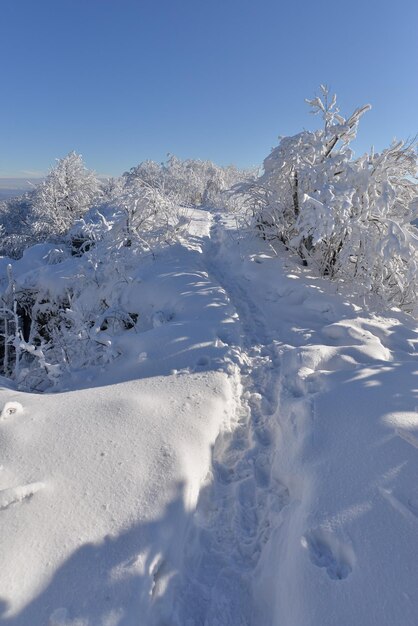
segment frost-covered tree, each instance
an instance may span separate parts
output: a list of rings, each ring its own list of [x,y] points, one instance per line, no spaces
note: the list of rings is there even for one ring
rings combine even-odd
[[[70,152],[67,156],[59,160],[57,164],[50,172],[42,183],[37,187],[33,197],[33,214],[35,228],[42,233],[50,235],[57,235],[66,232],[75,220],[81,216],[85,211],[100,200],[102,193],[99,181],[94,173],[86,168],[83,163],[82,157],[74,152]]]
[[[19,197],[16,197],[0,203],[0,221],[1,225],[0,238],[0,254],[5,256],[14,257],[19,257],[27,246],[31,245],[36,242],[33,231],[32,213],[33,205],[33,192],[28,192]]]
[[[112,177],[105,180],[102,185],[102,201],[105,203],[114,203],[123,191],[125,181],[123,177]]]
[[[165,163],[159,164],[152,161],[145,161],[124,174],[127,185],[132,184],[135,180],[138,184],[143,183],[151,188],[157,189],[164,195],[170,197],[173,202],[183,206],[192,207],[225,207],[229,201],[229,190],[239,183],[255,179],[255,170],[241,170],[233,166],[221,167],[209,161],[196,160],[192,159],[182,160],[171,154]]]
[[[321,86],[321,95],[308,102],[313,112],[322,116],[324,127],[314,132],[305,131],[295,136],[283,138],[278,145],[264,161],[264,173],[248,191],[253,202],[255,225],[265,238],[279,239],[303,258],[304,262],[315,266],[321,274],[353,280],[368,290],[380,294],[393,303],[413,309],[417,292],[415,276],[417,265],[417,232],[411,221],[416,217],[418,189],[416,182],[417,168],[417,155],[414,146],[397,142],[379,154],[371,153],[355,159],[349,145],[356,136],[359,121],[364,113],[370,109],[369,105],[357,109],[347,119],[340,114],[335,97],[329,98],[328,88]]]
[[[170,197],[135,179],[115,194],[114,201],[89,210],[78,219],[66,235],[42,246],[34,246],[25,252],[25,261],[20,267],[23,274],[0,276],[0,374],[10,376],[23,388],[43,390],[57,383],[61,378],[87,367],[105,364],[119,355],[117,345],[119,336],[127,331],[135,332],[135,325],[141,314],[136,305],[131,308],[126,297],[135,282],[141,261],[151,263],[161,248],[183,236],[188,224],[188,211],[173,203]],[[37,259],[32,271],[30,259]]]
[[[89,208],[102,200],[103,194],[101,185],[95,174],[84,167],[81,156],[72,152],[65,157],[59,160],[56,166],[50,171],[45,180],[32,191],[25,193],[22,197],[13,198],[0,204],[0,222],[3,227],[0,237],[0,254],[12,257],[18,258],[29,245],[49,239],[59,237],[69,230],[75,220],[84,214]]]
[[[188,223],[187,211],[175,201],[172,194],[165,193],[160,189],[139,179],[133,179],[124,188],[117,201],[117,205],[121,212],[121,217],[116,221],[112,231],[113,236],[116,242],[128,247],[133,246],[143,251],[153,251],[156,246],[172,241],[176,236]]]

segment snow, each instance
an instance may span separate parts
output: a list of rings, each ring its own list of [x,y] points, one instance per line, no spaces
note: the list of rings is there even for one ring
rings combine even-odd
[[[418,394],[417,327],[414,319],[396,310],[374,312],[340,284],[319,278],[282,249],[237,232],[234,218],[220,212],[191,211],[190,235],[142,264],[122,295],[126,310],[141,310],[138,327],[118,336],[116,349],[122,355],[106,366],[75,372],[56,393],[31,394],[15,390],[5,380],[0,392],[0,555],[1,623],[11,626],[251,626],[415,626],[418,622],[418,533]],[[47,266],[46,278],[52,282],[78,260],[70,259],[63,264]],[[30,272],[29,254],[16,264],[15,272]]]
[[[210,462],[210,449],[223,422],[227,422],[232,393],[224,374],[211,372],[178,376],[156,377],[79,391],[45,396],[26,394],[24,400],[25,412],[13,421],[9,420],[2,429],[1,457],[2,461],[0,504],[3,526],[1,544],[2,562],[11,563],[13,568],[2,570],[1,590],[13,609],[8,615],[12,623],[47,623],[52,610],[63,606],[72,611],[85,610],[91,619],[99,619],[108,609],[117,610],[131,596],[149,596],[153,583],[153,562],[164,559],[167,576],[178,561],[176,550],[196,501],[200,484],[206,476]],[[35,600],[25,608],[28,597]]]

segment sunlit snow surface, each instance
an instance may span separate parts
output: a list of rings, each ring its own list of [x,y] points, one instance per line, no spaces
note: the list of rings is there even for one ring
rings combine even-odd
[[[6,381],[1,391],[0,444],[0,624],[22,626],[415,626],[418,622],[418,384],[417,335],[414,321],[398,312],[371,314],[336,289],[336,285],[316,278],[279,249],[277,255],[261,241],[237,236],[233,218],[201,211],[193,214],[190,239],[170,248],[144,267],[137,292],[129,294],[143,313],[143,323],[120,340],[121,357],[102,370],[76,375],[72,389],[52,394],[31,394],[14,391]]]

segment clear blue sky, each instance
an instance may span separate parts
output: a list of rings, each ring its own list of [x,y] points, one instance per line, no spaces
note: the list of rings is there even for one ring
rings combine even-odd
[[[235,163],[242,166],[260,163],[277,141],[278,135],[293,134],[318,123],[309,113],[303,98],[313,96],[320,82],[327,83],[338,94],[342,112],[350,113],[355,106],[370,102],[374,109],[363,118],[356,149],[363,151],[373,143],[378,150],[395,137],[402,138],[418,133],[418,0],[210,0],[0,0],[0,51],[2,60],[0,110],[0,176],[26,176],[48,170],[55,160],[72,150],[82,153],[88,166],[103,174],[117,175],[144,159],[164,160],[168,151],[182,157],[210,159],[222,164]]]

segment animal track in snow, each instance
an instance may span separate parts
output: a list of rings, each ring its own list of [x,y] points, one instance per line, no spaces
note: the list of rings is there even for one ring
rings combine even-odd
[[[235,570],[228,568],[224,568],[220,573],[212,590],[211,596],[213,601],[210,603],[208,612],[204,623],[208,626],[238,626],[236,625],[248,626],[249,622],[248,617],[251,605],[251,590],[247,581],[244,576],[240,576]],[[190,625],[197,622],[189,620]]]
[[[150,575],[152,578],[152,582],[150,592],[151,597],[156,597],[164,592],[165,580],[167,576],[169,569],[167,564],[165,560],[159,555],[151,563],[150,571]]]
[[[152,324],[153,328],[157,328],[173,320],[174,316],[173,312],[168,312],[159,310],[153,313],[151,319]]]
[[[254,477],[258,487],[262,488],[266,488],[269,486],[271,478],[270,479],[271,470],[270,466],[271,462],[270,456],[266,453],[260,452],[254,460]]]
[[[314,565],[321,568],[325,568],[328,575],[332,580],[342,580],[348,577],[353,568],[355,558],[353,548],[348,544],[344,543],[335,536],[332,532],[319,528],[317,528],[306,533],[302,538],[302,546],[308,550],[311,561]]]
[[[250,477],[245,479],[238,484],[237,490],[238,496],[238,500],[241,505],[245,507],[254,507],[256,504],[256,487],[254,479]]]
[[[277,481],[275,481],[274,487],[268,495],[269,505],[269,510],[276,514],[280,514],[283,509],[291,502],[291,498],[289,490],[285,485]]]

